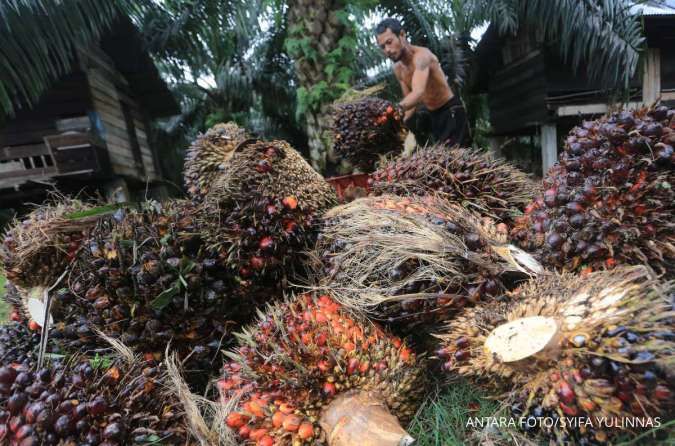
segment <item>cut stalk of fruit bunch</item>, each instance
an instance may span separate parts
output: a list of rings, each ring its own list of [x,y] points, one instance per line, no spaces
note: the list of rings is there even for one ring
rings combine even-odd
[[[510,392],[513,414],[519,417],[584,417],[595,421],[592,428],[557,425],[543,431],[558,441],[593,442],[604,443],[622,431],[600,427],[598,418],[616,419],[630,430],[631,425],[621,422],[629,418],[667,417],[675,406],[675,335],[673,331],[675,313],[672,308],[673,283],[660,283],[645,267],[625,267],[581,277],[569,274],[543,276],[513,291],[511,303],[471,308],[452,320],[440,338],[443,346],[438,353],[448,371],[473,379],[499,393]]]
[[[439,197],[411,197],[381,196],[360,199],[327,212],[314,255],[314,268],[317,283],[332,293],[341,304],[392,324],[405,333],[411,332],[416,325],[444,321],[462,307],[482,301],[497,300],[520,281],[544,271],[540,265],[528,254],[508,243],[505,225],[497,225]]]
[[[410,438],[402,427],[411,420],[425,392],[424,363],[399,339],[388,334],[374,324],[352,316],[329,296],[304,294],[285,302],[269,307],[256,324],[242,331],[239,337],[240,347],[230,355],[233,360],[225,365],[223,377],[217,383],[223,404],[237,403],[225,421],[244,444],[294,445],[325,444],[333,446],[349,446],[357,438],[366,445],[405,445],[410,443]]]

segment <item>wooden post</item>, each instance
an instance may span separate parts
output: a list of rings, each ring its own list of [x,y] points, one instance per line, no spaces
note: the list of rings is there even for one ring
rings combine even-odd
[[[542,167],[542,175],[546,175],[547,171],[557,162],[557,135],[555,122],[551,123],[541,125]]]
[[[650,105],[660,98],[661,90],[661,80],[660,75],[661,71],[660,60],[660,50],[656,48],[649,48],[646,53],[643,75],[643,79],[642,94],[643,98],[642,102],[646,105]]]
[[[492,155],[496,158],[503,158],[502,147],[505,138],[501,136],[493,136],[488,138],[489,144],[489,150]]]

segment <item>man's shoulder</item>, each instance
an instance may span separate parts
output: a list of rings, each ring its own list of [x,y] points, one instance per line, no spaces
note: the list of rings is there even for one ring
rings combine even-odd
[[[428,64],[435,58],[434,54],[426,47],[416,46],[414,52],[413,59],[416,64],[420,63],[424,63]]]

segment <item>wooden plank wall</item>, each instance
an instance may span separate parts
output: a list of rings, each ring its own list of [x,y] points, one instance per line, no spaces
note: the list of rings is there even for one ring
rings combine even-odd
[[[519,60],[499,70],[491,80],[488,91],[488,100],[490,112],[490,119],[496,134],[519,131],[524,128],[540,124],[546,120],[547,112],[545,104],[546,90],[545,70],[544,59],[541,51],[535,50]]]
[[[49,89],[32,109],[19,111],[15,116],[7,121],[0,131],[0,147],[41,143],[44,136],[58,133],[54,122],[59,119],[77,116],[85,116],[90,108],[89,95],[86,85],[86,79],[83,73],[77,72],[69,75],[57,82]]]
[[[143,181],[147,179],[151,181],[158,179],[155,167],[155,162],[146,131],[145,119],[139,105],[131,96],[130,89],[125,79],[116,69],[111,59],[101,49],[93,47],[81,52],[80,59],[86,72],[94,109],[101,119],[104,130],[112,168],[114,173],[132,177]],[[140,159],[143,165],[138,165],[133,152],[131,143],[122,106],[122,102],[126,103],[132,114],[136,135],[140,149]]]

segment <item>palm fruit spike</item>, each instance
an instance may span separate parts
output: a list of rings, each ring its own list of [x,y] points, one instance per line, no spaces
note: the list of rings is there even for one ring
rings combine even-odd
[[[419,149],[411,155],[402,155],[382,165],[371,176],[370,183],[373,193],[399,195],[440,193],[445,199],[502,222],[511,223],[514,217],[520,215],[534,197],[536,191],[527,175],[505,161],[494,159],[489,153],[469,149],[451,148],[442,145]]]
[[[227,417],[226,422],[244,444],[287,445],[321,445],[340,446],[353,445],[356,437],[365,445],[389,445],[408,444],[411,439],[400,426],[411,419],[423,397],[425,388],[424,363],[398,338],[390,336],[376,325],[354,318],[328,295],[317,296],[303,294],[289,301],[273,305],[260,317],[259,322],[238,334],[240,347],[229,355],[233,360],[225,365],[223,377],[217,382],[223,404],[233,404],[238,396],[244,395]]]
[[[318,284],[334,295],[341,304],[391,324],[405,334],[421,323],[427,324],[443,321],[463,306],[485,300],[499,299],[519,281],[543,271],[538,263],[528,254],[508,244],[504,224],[495,226],[488,218],[481,219],[465,209],[437,197],[418,197],[406,198],[387,195],[360,199],[333,209],[326,214],[321,234],[315,250],[313,265]]]
[[[189,445],[184,419],[176,401],[167,398],[163,393],[164,371],[161,366],[136,359],[132,362],[104,357],[99,360],[80,359],[73,365],[54,365],[35,370],[23,367],[14,367],[6,363],[0,366],[0,439],[6,444],[25,446],[80,445],[101,445],[110,446],[154,443],[161,439],[162,444],[173,445]]]
[[[184,169],[184,180],[189,196],[194,199],[202,199],[215,179],[219,176],[224,168],[225,163],[229,160],[238,144],[249,138],[245,130],[230,122],[217,124],[204,134],[198,136],[187,151]]]
[[[282,141],[267,142],[251,140],[240,145],[226,164],[221,176],[214,181],[205,200],[205,209],[200,215],[204,227],[208,227],[206,242],[210,248],[220,252],[224,263],[245,282],[269,283],[276,284],[298,263],[302,255],[314,242],[317,230],[316,222],[325,211],[337,203],[335,191],[290,145]]]
[[[116,219],[99,222],[73,262],[70,273],[59,288],[53,290],[51,313],[55,321],[52,337],[61,339],[68,349],[80,349],[97,344],[94,327],[149,357],[160,358],[169,344],[181,359],[189,358],[185,366],[192,384],[199,385],[211,370],[219,367],[219,352],[228,339],[230,325],[250,320],[256,307],[275,295],[271,290],[259,291],[256,285],[245,286],[235,281],[214,252],[207,250],[201,237],[206,231],[199,226],[197,215],[203,210],[189,200],[174,200],[161,205],[151,202],[140,205],[139,210],[120,210]]]
[[[618,418],[663,416],[675,407],[675,335],[673,331],[675,313],[669,300],[675,290],[674,283],[658,283],[645,267],[633,266],[588,274],[582,277],[570,274],[548,275],[532,281],[512,293],[513,303],[467,309],[459,316],[452,320],[440,338],[443,345],[438,354],[446,361],[444,367],[452,373],[476,379],[498,391],[512,391],[514,416],[523,417],[582,417],[597,421],[597,417]],[[556,424],[556,428],[547,432],[561,442],[570,440],[574,443],[604,442],[619,429],[603,430],[598,424],[591,428],[565,431],[562,425]]]
[[[5,233],[0,246],[0,265],[5,272],[7,279],[17,285],[26,287],[51,285],[73,259],[88,231],[102,216],[99,212],[94,215],[86,214],[96,209],[91,205],[77,200],[61,199],[55,203],[41,206],[26,216],[23,220],[14,222]],[[114,210],[114,206],[97,208],[102,213]]]
[[[528,206],[525,216],[518,221],[511,234],[521,247],[537,255],[545,266],[570,271],[608,269],[619,264],[648,264],[659,273],[672,277],[675,272],[675,191],[673,187],[675,183],[675,111],[663,106],[653,108],[615,113],[595,121],[586,121],[569,133],[559,163],[550,170],[544,180],[544,193]]]
[[[372,97],[349,103],[335,105],[333,128],[334,150],[337,155],[345,158],[355,165],[367,171],[372,170],[380,155],[399,153],[403,150],[403,134],[402,117],[396,107],[389,101]]]

